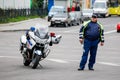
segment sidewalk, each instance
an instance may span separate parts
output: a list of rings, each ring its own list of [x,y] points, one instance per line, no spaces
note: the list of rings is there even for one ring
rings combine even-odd
[[[4,24],[0,24],[0,32],[13,31],[17,31],[28,30],[31,26],[35,26],[36,22],[37,23],[41,24],[41,26],[49,26],[49,21],[48,23],[46,19],[39,18],[35,18],[35,19],[26,20],[18,22],[8,23]]]

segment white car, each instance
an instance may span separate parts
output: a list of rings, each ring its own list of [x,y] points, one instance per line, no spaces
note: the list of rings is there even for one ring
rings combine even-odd
[[[80,19],[77,15],[77,12],[73,11],[74,12],[69,12],[71,19],[72,25],[74,26],[75,25],[79,25],[80,23]]]
[[[71,18],[69,14],[70,13],[57,13],[59,14],[55,14],[52,18],[50,22],[51,22],[50,26],[53,27],[51,26],[62,25],[65,27],[71,26]]]
[[[108,2],[108,0],[95,0],[93,7],[94,13],[95,14],[100,17],[103,16],[101,17],[105,17],[104,18],[109,16],[109,5],[108,4],[110,0]],[[112,1],[119,1],[117,0],[111,0]]]
[[[63,6],[52,6],[48,14],[48,21],[50,21],[53,16],[58,13],[64,13],[65,11],[65,7]]]
[[[82,11],[83,17],[83,21],[90,20],[91,16],[92,18],[93,13],[93,9],[83,9]]]

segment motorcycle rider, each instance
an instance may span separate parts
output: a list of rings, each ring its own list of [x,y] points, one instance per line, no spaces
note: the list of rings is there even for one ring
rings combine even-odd
[[[30,27],[30,29],[26,31],[26,41],[30,44],[28,45],[26,42],[26,48],[27,46],[32,45],[31,40],[30,41],[31,37],[30,33],[32,33],[37,36],[38,35],[40,35],[40,38],[43,39],[49,39],[51,37],[48,35],[48,26],[41,26],[39,23],[37,24],[33,27],[34,26]],[[34,50],[32,50],[27,48],[27,50],[26,51],[30,53]],[[23,44],[20,49],[21,50],[21,54],[23,50]],[[43,53],[42,57],[45,58],[46,56],[47,55]],[[49,44],[51,46],[52,46],[52,42],[50,40],[48,41],[50,41]],[[31,55],[33,54],[29,54],[29,58],[31,58]],[[33,38],[34,38],[34,37],[33,36]]]
[[[35,27],[29,27],[31,28],[27,31],[26,32],[26,37],[28,41],[30,39],[29,32],[34,32],[35,31]]]
[[[30,39],[29,32],[33,32],[35,34],[33,35],[38,35],[39,32],[39,34],[41,39],[48,39],[49,38],[48,31],[48,26],[40,26],[40,24],[37,24],[33,27],[29,27],[31,28],[27,31],[26,32],[26,37],[28,41]],[[37,32],[38,32],[38,33],[37,34]]]
[[[45,59],[50,52],[50,50],[49,46],[52,46],[52,44],[58,44],[60,41],[62,36],[60,35],[55,35],[55,34],[54,32],[50,32],[49,34],[48,26],[44,26],[40,24],[36,24],[34,27],[30,27],[30,28],[27,32],[26,30],[26,34],[21,36],[20,39],[21,53],[23,57],[23,63],[25,66],[29,66],[31,62],[32,64],[32,68],[35,69],[38,65],[41,60]]]
[[[34,32],[35,31],[35,27],[30,27],[30,29],[26,31],[26,35],[25,40],[26,38],[25,43],[28,39],[29,42],[30,39],[29,32]],[[20,46],[20,50],[22,54],[23,48],[25,45],[26,47],[26,42],[25,44],[21,43]]]

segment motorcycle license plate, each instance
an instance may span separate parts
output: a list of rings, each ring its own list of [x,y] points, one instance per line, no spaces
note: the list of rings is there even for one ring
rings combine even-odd
[[[42,52],[40,50],[36,50],[35,53],[35,54],[42,55]]]
[[[59,21],[55,21],[55,23],[62,23]]]

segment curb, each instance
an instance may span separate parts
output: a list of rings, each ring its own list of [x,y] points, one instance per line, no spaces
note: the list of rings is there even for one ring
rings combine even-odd
[[[35,19],[31,19],[22,21],[16,22],[12,22],[8,23],[0,24],[0,28],[2,26],[10,26],[22,23],[28,22],[34,20],[41,19],[39,18],[33,18]]]
[[[0,32],[11,32],[22,31],[27,31],[29,29],[17,29],[15,30],[0,30]]]
[[[10,26],[13,26],[24,23],[35,21],[41,21],[45,22],[43,21],[47,19],[45,18],[33,18],[35,19],[23,20],[25,21],[14,22],[8,23],[0,24],[0,32],[10,32],[21,31],[25,31],[29,29],[27,27],[25,28],[16,27],[16,28]]]

